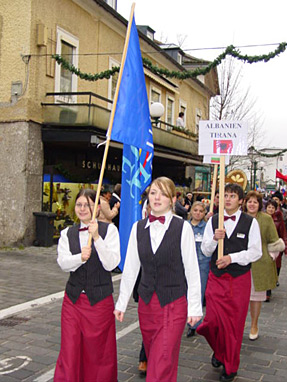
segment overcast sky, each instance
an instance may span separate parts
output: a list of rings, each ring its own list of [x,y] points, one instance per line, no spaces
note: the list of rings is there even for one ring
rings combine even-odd
[[[155,38],[177,44],[179,35],[183,37],[187,36],[182,47],[185,50],[199,48],[225,47],[231,44],[235,46],[257,45],[287,42],[286,0],[243,0],[239,1],[225,0],[205,0],[201,1],[187,0],[179,0],[175,1],[167,0],[118,0],[118,12],[128,20],[132,3],[135,2],[135,20],[137,25],[148,25],[156,31]],[[244,77],[243,89],[250,87],[251,96],[256,100],[256,107],[259,113],[262,113],[262,129],[265,133],[266,138],[263,146],[270,147],[287,148],[287,99],[286,95],[287,87],[287,49],[284,53],[266,63],[245,64],[243,70]],[[213,61],[224,49],[219,50],[206,50],[186,51],[191,55]],[[243,54],[254,55],[265,54],[275,50],[277,45],[263,47],[239,48]]]

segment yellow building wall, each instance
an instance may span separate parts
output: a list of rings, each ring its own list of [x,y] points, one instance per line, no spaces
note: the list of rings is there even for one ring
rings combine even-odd
[[[109,69],[109,58],[111,57],[120,62],[127,27],[95,3],[81,2],[86,5],[86,10],[71,0],[20,0],[16,2],[2,0],[4,4],[2,15],[1,63],[0,70],[0,96],[2,102],[10,103],[11,95],[11,82],[21,80],[24,86],[27,69],[29,73],[29,84],[25,94],[14,106],[2,109],[0,120],[31,120],[41,123],[43,122],[43,109],[40,102],[55,102],[52,98],[45,97],[46,93],[55,91],[55,66],[57,65],[50,55],[56,53],[57,26],[74,35],[79,41],[79,59],[78,66],[82,72],[97,73]],[[175,98],[174,111],[174,125],[179,111],[179,103],[180,99],[185,101],[187,105],[186,127],[195,133],[196,108],[201,109],[203,119],[208,117],[209,98],[206,91],[192,80],[183,80],[171,79],[178,87],[178,93],[174,94],[159,84],[154,84],[162,90],[162,102],[166,109],[166,94],[171,94]],[[105,79],[94,82],[78,79],[78,92],[85,91],[93,92],[107,98],[109,81]],[[149,54],[148,58],[161,67],[166,67],[171,70],[177,70],[170,61],[158,54]],[[37,24],[42,24],[47,30],[48,39],[47,46],[37,46]],[[21,54],[32,54],[28,66],[22,61]],[[146,51],[151,48],[146,42],[141,40],[141,49]],[[146,78],[148,97],[150,93],[151,80]],[[102,107],[109,107],[106,101],[97,101]],[[90,55],[90,53],[108,53],[105,55]],[[92,8],[88,10],[88,3]]]
[[[46,92],[55,92],[55,68],[56,62],[48,55],[56,53],[57,27],[60,27],[79,39],[79,67],[82,72],[95,73],[109,69],[109,55],[84,55],[93,52],[122,52],[126,28],[122,24],[120,34],[115,32],[103,22],[102,11],[98,6],[99,16],[91,14],[70,0],[51,0],[47,1],[41,0],[11,2],[4,0],[4,4],[0,20],[2,28],[1,51],[1,70],[0,75],[1,83],[0,92],[1,102],[11,102],[11,82],[21,80],[24,87],[25,77],[25,65],[20,54],[31,54],[29,65],[29,84],[26,92],[16,105],[5,109],[4,114],[2,112],[1,120],[13,120],[18,119],[27,120],[31,119],[38,122],[43,122],[41,102],[48,101],[45,96]],[[78,91],[90,91],[106,97],[108,96],[108,80],[100,80],[96,82],[85,81],[78,78]],[[37,46],[37,24],[43,24],[47,29],[47,46]],[[112,25],[112,16],[105,13],[107,19]],[[110,55],[120,62],[121,55]],[[107,107],[107,102],[101,105]]]
[[[12,82],[21,81],[24,88],[25,78],[25,65],[21,58],[21,54],[26,54],[30,52],[30,35],[31,31],[30,27],[31,23],[31,5],[29,1],[21,0],[17,1],[1,0],[0,17],[0,26],[1,30],[0,37],[0,101],[1,113],[11,101],[11,86]],[[21,101],[21,110],[20,115],[24,114],[26,103]],[[15,108],[10,112],[15,113]]]

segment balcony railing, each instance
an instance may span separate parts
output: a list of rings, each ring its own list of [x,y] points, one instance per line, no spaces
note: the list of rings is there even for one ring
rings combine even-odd
[[[94,93],[90,92],[70,92],[65,93],[46,93],[46,97],[49,98],[53,97],[53,102],[46,102],[42,103],[44,110],[44,114],[43,116],[45,124],[61,126],[92,126],[107,130],[110,116],[110,111],[107,107],[107,105],[112,105],[112,101]]]
[[[107,130],[109,123],[112,101],[94,93],[90,92],[69,92],[65,93],[47,93],[46,97],[53,102],[46,102],[42,103],[44,124],[52,126],[69,126],[70,128],[83,126],[89,126],[105,130]],[[197,145],[197,136],[186,129],[181,129],[160,120],[158,122],[152,121],[154,143],[168,148],[185,152],[197,155],[198,146]]]

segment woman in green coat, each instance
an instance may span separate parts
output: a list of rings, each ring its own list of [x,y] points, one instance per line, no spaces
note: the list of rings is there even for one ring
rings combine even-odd
[[[277,277],[276,262],[271,257],[268,252],[268,245],[271,243],[276,243],[279,239],[272,217],[261,211],[263,203],[261,194],[255,191],[249,191],[245,199],[244,208],[247,213],[248,214],[257,219],[260,228],[262,247],[262,257],[251,265],[252,283],[250,302],[251,328],[249,336],[249,340],[256,340],[259,335],[258,321],[261,309],[262,301],[265,301],[266,297],[266,291],[276,287]]]

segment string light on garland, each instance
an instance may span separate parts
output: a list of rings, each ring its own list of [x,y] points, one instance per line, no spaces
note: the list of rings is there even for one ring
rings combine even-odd
[[[252,56],[248,55],[242,55],[239,50],[232,45],[228,46],[223,53],[219,55],[216,59],[207,66],[203,68],[197,68],[191,71],[170,71],[164,68],[160,68],[152,63],[149,59],[143,57],[143,65],[149,69],[152,73],[164,76],[167,78],[176,78],[182,80],[190,78],[195,78],[201,75],[205,75],[211,71],[214,68],[221,64],[222,61],[229,55],[237,59],[250,64],[260,62],[266,62],[282,53],[286,50],[287,43],[283,42],[282,41],[274,51],[268,54]],[[114,67],[111,69],[96,74],[84,73],[59,55],[52,55],[56,62],[64,68],[68,70],[82,79],[89,81],[96,81],[102,79],[108,79],[115,74],[119,72],[119,67]]]

